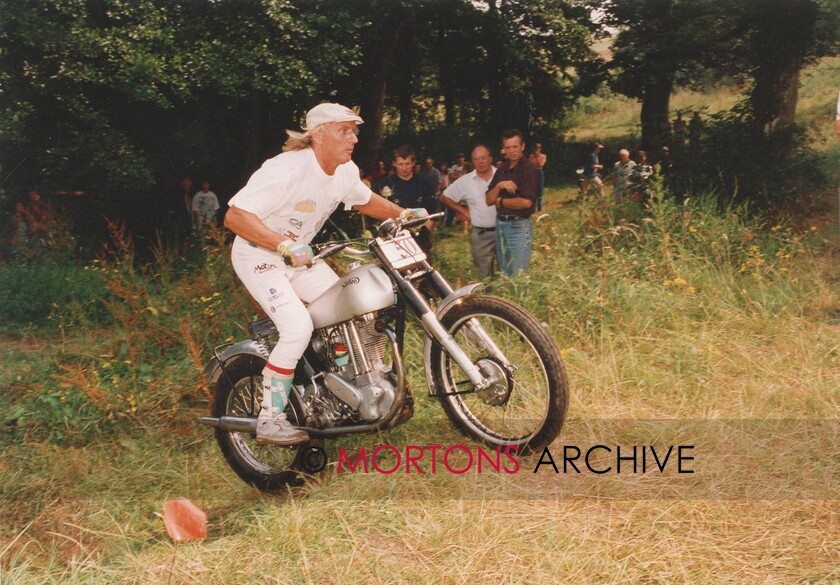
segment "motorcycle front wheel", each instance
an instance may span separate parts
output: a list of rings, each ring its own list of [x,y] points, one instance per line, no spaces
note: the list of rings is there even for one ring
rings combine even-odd
[[[558,435],[564,422],[568,400],[568,381],[558,349],[546,330],[533,316],[512,302],[493,296],[468,296],[442,316],[442,324],[485,376],[495,381],[490,388],[480,390],[475,388],[461,368],[436,343],[431,352],[431,368],[435,390],[449,419],[468,436],[494,446],[515,446],[521,454],[550,444]]]
[[[254,433],[226,431],[216,427],[215,438],[227,462],[240,478],[262,491],[269,492],[279,491],[288,485],[297,485],[303,482],[298,470],[307,468],[305,458],[309,456],[314,446],[313,442],[287,447],[272,445],[257,445]],[[266,361],[253,355],[240,355],[229,360],[225,366],[228,376],[222,373],[215,387],[211,411],[213,417],[231,416],[256,418],[261,407],[262,391],[262,372]],[[285,410],[288,420],[295,426],[302,426],[303,410],[296,393],[292,392]]]

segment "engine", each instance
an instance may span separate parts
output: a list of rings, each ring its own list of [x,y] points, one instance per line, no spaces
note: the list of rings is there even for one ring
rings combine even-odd
[[[388,335],[376,330],[376,313],[371,313],[332,326],[315,330],[311,344],[313,349],[322,356],[324,363],[329,364],[329,370],[318,376],[320,399],[315,402],[318,426],[332,426],[346,420],[367,423],[377,421],[389,411],[395,399],[396,390],[391,372],[391,364],[386,362],[389,345]]]

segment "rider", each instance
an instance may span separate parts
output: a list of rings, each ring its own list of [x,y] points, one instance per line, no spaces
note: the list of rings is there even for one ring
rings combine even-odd
[[[349,108],[335,103],[321,103],[307,112],[304,132],[289,131],[281,154],[266,161],[230,201],[224,224],[237,235],[232,247],[232,264],[238,277],[276,326],[280,337],[263,370],[263,402],[257,425],[257,442],[290,445],[309,441],[307,433],[292,426],[284,414],[296,365],[308,344],[313,331],[313,324],[304,304],[312,301],[338,280],[337,274],[324,263],[312,264],[313,252],[309,244],[339,203],[376,219],[424,217],[428,215],[425,209],[404,209],[374,193],[361,181],[358,167],[350,160],[357,140],[356,129],[364,121]]]

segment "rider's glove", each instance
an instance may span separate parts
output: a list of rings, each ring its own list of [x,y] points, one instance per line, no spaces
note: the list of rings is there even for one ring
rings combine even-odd
[[[429,214],[425,208],[413,208],[411,209],[404,209],[400,214],[400,219],[407,220],[425,218],[429,217]]]
[[[307,266],[311,266],[314,256],[312,248],[307,244],[294,242],[291,240],[285,240],[277,246],[277,251],[283,258],[286,264],[293,267]]]

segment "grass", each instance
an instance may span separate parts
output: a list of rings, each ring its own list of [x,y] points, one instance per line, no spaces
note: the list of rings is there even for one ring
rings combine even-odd
[[[111,262],[107,291],[125,302],[113,307],[113,328],[26,329],[3,337],[0,352],[6,366],[0,374],[3,456],[0,461],[0,584],[45,583],[102,584],[361,583],[840,583],[836,422],[840,415],[840,326],[835,224],[763,225],[732,210],[718,214],[700,202],[660,206],[650,216],[607,208],[595,201],[574,203],[574,188],[562,186],[548,191],[546,216],[536,225],[536,251],[529,276],[496,285],[496,293],[518,300],[547,324],[563,353],[572,387],[569,422],[551,451],[598,441],[637,445],[673,441],[696,444],[698,474],[655,476],[531,473],[539,456],[524,460],[517,475],[337,475],[335,465],[338,449],[382,444],[449,445],[466,442],[446,421],[438,404],[424,396],[417,337],[409,339],[409,368],[418,404],[414,420],[384,435],[337,439],[328,444],[332,465],[304,486],[273,497],[248,489],[225,465],[209,432],[193,422],[207,411],[195,368],[213,343],[238,334],[234,324],[247,320],[249,307],[238,302],[223,261],[212,255],[205,272],[180,279],[164,270],[136,273]],[[175,544],[167,538],[161,516],[164,499],[187,497],[209,513],[208,540]],[[438,233],[435,261],[453,281],[471,281],[466,238],[453,230]],[[70,381],[62,363],[93,377],[119,367],[117,380],[98,378],[112,408],[99,411],[75,402],[90,394]],[[824,99],[815,80],[803,90],[803,106],[816,113]],[[840,161],[840,150],[825,142],[830,167]],[[838,61],[827,60],[831,76]],[[143,299],[132,306],[128,294]]]

